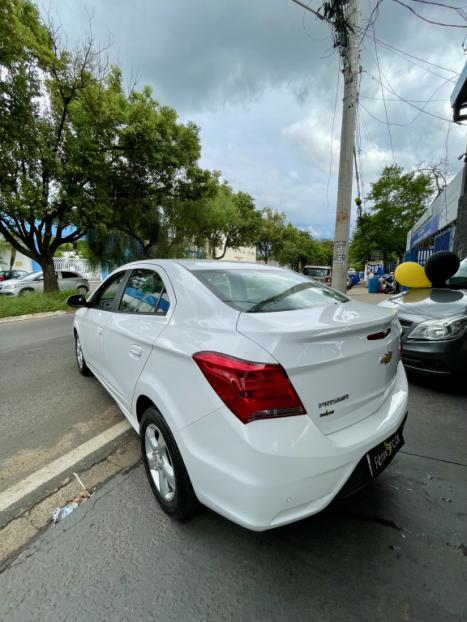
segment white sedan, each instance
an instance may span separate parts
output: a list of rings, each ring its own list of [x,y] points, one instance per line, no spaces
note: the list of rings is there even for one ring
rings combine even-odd
[[[336,497],[351,494],[380,473],[402,445],[408,394],[407,381],[399,356],[400,327],[394,311],[358,302],[292,271],[255,264],[178,260],[145,260],[117,268],[86,302],[83,296],[71,296],[69,304],[78,308],[74,323],[77,363],[82,374],[93,373],[116,401],[140,437],[143,458],[150,485],[164,512],[183,520],[202,503],[235,522],[252,530],[263,530],[293,522],[322,510]]]

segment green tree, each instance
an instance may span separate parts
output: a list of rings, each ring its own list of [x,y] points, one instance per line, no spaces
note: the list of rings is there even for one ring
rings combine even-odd
[[[242,192],[235,193],[227,183],[219,180],[220,173],[215,173],[212,178],[208,197],[197,201],[186,201],[179,204],[168,215],[174,240],[180,245],[180,241],[191,248],[195,247],[201,251],[206,249],[209,257],[216,259],[222,259],[225,255],[227,248],[237,249],[254,243],[261,220],[261,214],[256,210],[253,198],[246,193]]]
[[[256,247],[257,257],[267,264],[270,259],[277,258],[283,243],[283,237],[286,225],[285,222],[285,214],[278,212],[268,207],[261,210],[261,219],[256,238],[254,241]]]
[[[48,30],[41,21],[37,7],[29,0],[2,0],[0,7],[0,63],[5,67],[17,62],[29,60],[32,55],[44,62],[50,58],[50,39]]]
[[[332,266],[333,260],[333,255],[334,241],[329,239],[324,239],[320,240],[316,240],[316,244],[318,248],[318,255],[317,262],[319,265]]]
[[[288,223],[283,232],[282,243],[277,253],[276,258],[281,264],[290,266],[293,270],[298,271],[302,270],[305,265],[319,263],[319,247],[308,232],[300,230]]]
[[[168,216],[172,205],[199,201],[212,193],[212,174],[199,168],[200,147],[198,127],[192,123],[181,124],[174,109],[160,104],[153,97],[150,87],[125,94],[119,68],[101,68],[99,55],[90,39],[76,55],[60,49],[55,31],[42,25],[34,5],[20,0],[10,0],[2,9],[2,30],[8,43],[0,59],[0,111],[2,123],[0,130],[0,231],[11,245],[39,263],[44,273],[44,291],[49,292],[58,288],[52,259],[58,248],[88,235],[90,256],[97,262],[166,255],[175,241]]]
[[[72,242],[83,236],[87,227],[96,222],[106,205],[101,200],[102,172],[105,168],[105,150],[101,147],[105,134],[102,124],[103,91],[108,87],[100,78],[99,57],[90,39],[76,55],[60,49],[55,33],[41,24],[37,11],[31,3],[18,0],[12,0],[2,7],[0,41],[5,41],[0,61],[0,232],[14,248],[38,262],[44,273],[44,292],[52,292],[58,289],[53,260],[54,254],[62,244]],[[11,22],[6,23],[5,16],[12,17]]]
[[[359,264],[369,259],[374,251],[381,251],[385,260],[397,260],[403,256],[406,246],[407,233],[424,212],[433,193],[433,179],[430,175],[416,171],[412,172],[404,172],[403,168],[397,165],[392,165],[384,168],[381,177],[373,184],[367,199],[372,202],[370,212],[361,216],[358,221],[351,243],[350,256],[354,263]]]
[[[117,231],[133,241],[141,257],[164,256],[170,243],[170,215],[184,202],[196,202],[212,194],[212,175],[207,171],[203,171],[198,165],[201,149],[199,138],[199,128],[191,122],[184,124],[179,121],[176,111],[170,107],[161,105],[154,99],[150,87],[145,87],[142,92],[134,91],[125,99],[120,92],[117,104],[120,108],[118,129],[108,150],[109,156],[107,180],[107,193],[112,199],[113,208],[109,215],[107,227]]]

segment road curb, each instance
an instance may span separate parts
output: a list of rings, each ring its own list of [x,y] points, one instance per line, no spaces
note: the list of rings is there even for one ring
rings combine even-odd
[[[38,313],[28,314],[17,316],[11,316],[4,318],[0,318],[0,323],[5,323],[10,322],[21,321],[31,319],[37,319],[56,316],[66,315],[68,311],[60,310],[59,311],[47,312],[42,312]]]
[[[37,471],[9,488],[0,494],[0,529],[51,494],[61,487],[74,472],[86,469],[103,460],[122,444],[134,433],[129,423],[125,420],[113,426]]]

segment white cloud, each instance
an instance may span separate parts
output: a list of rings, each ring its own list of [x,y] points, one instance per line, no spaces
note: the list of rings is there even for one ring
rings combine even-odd
[[[342,80],[336,97],[338,63],[327,26],[287,0],[238,0],[229,3],[216,0],[186,0],[183,4],[161,0],[61,0],[55,4],[60,23],[71,44],[85,37],[90,13],[97,40],[106,43],[111,39],[110,59],[119,62],[128,81],[133,73],[140,77],[138,85],[151,84],[159,101],[176,107],[184,120],[193,119],[201,126],[203,166],[220,170],[235,188],[251,192],[260,208],[268,205],[285,212],[292,223],[326,237],[333,236],[340,127]],[[366,35],[362,52],[361,105],[359,112],[359,140],[362,181],[366,190],[393,158],[390,143],[392,138],[395,161],[410,169],[422,161],[438,161],[446,157],[455,171],[461,168],[457,158],[465,149],[465,128],[448,124],[397,100],[397,96],[413,101],[412,106],[424,107],[423,101],[432,98],[425,110],[446,119],[450,115],[449,100],[453,85],[448,79],[455,75],[398,53],[378,42],[378,68],[371,28]],[[425,24],[393,2],[381,3],[376,28],[377,39],[430,62],[461,71],[465,59],[460,46],[464,32]],[[419,6],[421,12],[439,15],[436,7]],[[380,77],[385,85],[386,108],[382,99]],[[49,1],[42,0],[44,15],[49,11]],[[334,163],[329,177],[331,149]],[[332,126],[336,100],[337,104],[333,133]],[[386,110],[390,124],[390,136],[386,121]]]
[[[303,120],[297,121],[288,126],[283,129],[283,133],[291,142],[294,146],[300,150],[305,160],[322,172],[328,172],[330,163],[332,149],[334,154],[338,153],[340,142],[336,137],[332,138],[330,130],[329,124],[323,124],[323,115],[314,114]]]

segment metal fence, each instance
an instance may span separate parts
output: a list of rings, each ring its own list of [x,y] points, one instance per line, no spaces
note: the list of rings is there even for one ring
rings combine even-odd
[[[431,255],[433,254],[434,250],[433,248],[415,248],[405,253],[403,261],[411,261],[416,262],[423,266]]]
[[[54,265],[56,270],[65,270],[79,273],[80,275],[89,280],[101,280],[101,269],[92,268],[87,260],[78,258],[54,258]]]

